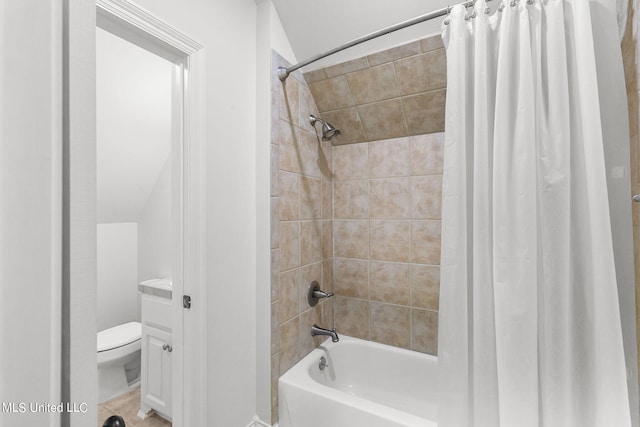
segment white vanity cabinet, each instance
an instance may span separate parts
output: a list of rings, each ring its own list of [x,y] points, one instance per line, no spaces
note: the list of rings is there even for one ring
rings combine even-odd
[[[152,409],[166,418],[171,419],[172,413],[171,379],[172,351],[171,318],[171,299],[142,293],[141,300],[142,339],[141,360],[141,406],[139,415],[142,419]]]

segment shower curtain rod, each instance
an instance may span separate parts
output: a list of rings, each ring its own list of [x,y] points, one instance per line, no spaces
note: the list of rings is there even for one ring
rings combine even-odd
[[[417,17],[379,30],[351,41],[328,51],[312,57],[294,65],[289,67],[278,67],[276,73],[281,81],[285,81],[291,72],[324,58],[333,54],[362,43],[398,30],[448,14],[453,6],[449,6]],[[473,6],[476,0],[472,0],[461,3],[465,8]]]

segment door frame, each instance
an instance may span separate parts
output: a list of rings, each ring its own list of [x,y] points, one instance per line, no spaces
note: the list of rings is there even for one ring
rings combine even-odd
[[[175,427],[206,425],[206,312],[203,304],[206,300],[205,271],[206,250],[205,135],[204,73],[205,51],[203,46],[134,3],[126,0],[96,0],[96,26],[164,58],[175,64],[173,76],[172,103],[172,195],[179,194],[178,200],[172,196],[172,216],[174,236],[178,236],[172,255],[173,282],[172,313],[172,391],[173,409],[172,422]],[[183,295],[190,295],[192,303],[190,310],[183,307]]]

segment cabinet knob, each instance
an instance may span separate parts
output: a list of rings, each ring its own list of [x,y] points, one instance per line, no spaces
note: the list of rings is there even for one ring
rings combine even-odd
[[[164,344],[163,346],[163,350],[167,350],[168,352],[172,352],[172,346],[168,344]]]

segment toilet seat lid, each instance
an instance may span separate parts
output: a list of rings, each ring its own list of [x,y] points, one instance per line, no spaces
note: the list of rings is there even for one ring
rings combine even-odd
[[[97,337],[97,352],[106,351],[127,345],[141,339],[141,324],[138,322],[129,322],[98,332]]]

